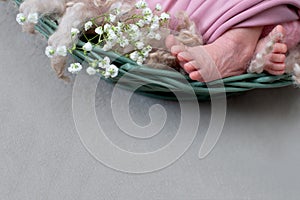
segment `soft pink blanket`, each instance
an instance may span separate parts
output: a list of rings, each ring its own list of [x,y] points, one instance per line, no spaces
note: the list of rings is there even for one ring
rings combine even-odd
[[[162,0],[148,0],[149,5],[153,8],[158,2],[162,5],[164,9],[172,15],[176,15],[180,11],[185,11],[196,24],[206,43],[211,43],[227,30],[234,27],[245,27],[262,26],[275,25],[300,19],[300,0]]]

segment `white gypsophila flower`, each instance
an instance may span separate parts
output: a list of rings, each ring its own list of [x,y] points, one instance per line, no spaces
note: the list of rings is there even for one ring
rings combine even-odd
[[[151,45],[148,45],[145,47],[145,51],[149,51],[148,52],[152,51],[152,49],[153,49]]]
[[[24,14],[23,13],[19,13],[18,15],[17,13],[16,20],[18,23],[18,24],[23,25],[24,25],[24,24],[26,21],[27,20]]]
[[[139,27],[135,24],[130,24],[129,27],[129,31],[134,33],[140,31]]]
[[[136,62],[138,63],[136,64],[142,65],[145,60],[145,58],[141,56],[139,56]]]
[[[155,23],[159,24],[160,20],[160,17],[156,15],[154,15],[152,19],[152,23],[154,24]]]
[[[37,24],[38,22],[38,17],[39,19],[38,13],[30,13],[27,18],[27,21],[30,23]]]
[[[95,71],[97,70],[92,67],[88,67],[86,70],[87,74],[90,75],[95,75],[97,71]]]
[[[170,19],[170,15],[164,12],[163,12],[160,17],[160,19],[166,21],[164,20],[169,20]]]
[[[160,11],[162,10],[162,8],[161,4],[156,4],[155,10]]]
[[[118,38],[118,37],[112,29],[111,28],[108,32],[108,40],[113,42],[114,43]]]
[[[100,61],[98,65],[99,68],[105,69],[110,66],[110,61],[109,57],[105,57],[101,60]]]
[[[66,55],[67,57],[67,47],[65,46],[59,46],[58,48],[57,46],[56,53],[57,55],[65,57]]]
[[[129,45],[129,40],[123,36],[124,37],[119,38],[118,42],[120,46],[124,48],[125,47]]]
[[[142,14],[145,16],[151,16],[152,18],[153,14],[153,13],[151,9],[149,8],[145,8],[144,10],[143,8]]]
[[[105,24],[104,27],[104,31],[106,32],[112,28],[113,27],[109,24]]]
[[[129,34],[130,38],[130,39],[132,42],[139,41],[142,36],[142,34],[139,30],[138,32],[136,32]]]
[[[145,47],[140,51],[140,53],[144,58],[146,58],[150,55],[149,54],[152,50],[152,46],[149,45]]]
[[[150,27],[150,31],[157,31],[160,27],[159,23],[153,23]]]
[[[68,69],[69,72],[75,74],[81,71],[82,69],[82,65],[79,63],[72,63]]]
[[[90,21],[89,21],[85,23],[84,27],[85,31],[88,31],[93,25],[94,24]]]
[[[138,1],[135,5],[136,8],[139,9],[143,9],[149,6],[148,5],[144,0],[140,0],[142,1]]]
[[[143,19],[145,23],[145,24],[149,25],[152,21],[153,19],[151,15],[147,15],[143,17]]]
[[[161,36],[158,32],[156,35],[155,33],[155,39],[157,40],[161,40]]]
[[[120,29],[120,30],[124,27],[124,23],[120,22],[118,22],[117,25],[118,29]]]
[[[122,32],[122,28],[123,24],[122,23],[118,23],[118,25],[117,26],[113,26],[112,29],[117,35],[122,35],[123,33]]]
[[[77,28],[72,28],[71,31],[71,36],[72,38],[78,35],[80,32]]]
[[[151,52],[152,48],[150,45],[148,45],[148,46],[142,49],[141,53],[144,57],[148,57],[150,52]],[[150,46],[150,48],[148,47]]]
[[[141,19],[135,24],[142,28],[143,27],[145,26],[145,21]]]
[[[47,46],[45,50],[45,54],[50,58],[52,58],[55,54],[55,49],[51,46]]]
[[[110,14],[109,16],[109,20],[111,23],[115,22],[116,18],[116,15]]]
[[[135,52],[132,52],[129,56],[131,60],[136,61],[137,61],[138,57],[139,57],[139,53],[137,51],[133,51]]]
[[[147,57],[149,56],[149,51],[145,51],[144,48],[141,52],[142,56],[146,58]]]
[[[110,35],[115,35],[115,33],[113,29],[115,27],[111,27],[113,28],[107,30],[107,34]]]
[[[95,30],[95,31],[98,35],[102,35],[103,33],[103,28],[101,27],[97,27]]]
[[[107,68],[106,69],[106,74],[108,71],[109,76],[112,78],[113,78],[117,77],[119,70],[115,65],[111,65]]]
[[[105,78],[109,78],[110,77],[110,73],[107,71],[103,71],[102,74],[103,74]]]
[[[84,44],[83,49],[85,51],[91,51],[93,49],[93,45],[89,42],[88,42]]]
[[[140,41],[135,43],[136,48],[140,50],[143,49],[144,45],[144,43]]]

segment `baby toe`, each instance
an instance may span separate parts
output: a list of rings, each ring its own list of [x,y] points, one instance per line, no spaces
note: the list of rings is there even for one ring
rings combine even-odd
[[[193,71],[195,72],[191,72],[189,75],[189,77],[193,80],[203,82],[203,79],[199,71]]]
[[[268,60],[269,58],[270,62],[277,63],[284,63],[286,58],[285,54],[278,54],[272,53],[274,54],[270,54]]]
[[[265,68],[268,72],[268,70],[271,71],[283,71],[287,68],[286,67],[285,63],[267,63]]]
[[[283,70],[281,71],[269,70],[268,71],[270,74],[278,76],[278,75],[282,75],[286,72]]]
[[[195,61],[190,61],[192,62],[185,63],[183,66],[184,70],[188,73],[191,73],[195,71],[196,69],[197,71],[197,68],[195,64]]]
[[[282,41],[282,40],[285,36],[285,30],[283,26],[281,25],[277,25],[271,32],[269,35],[270,37],[274,37],[272,38],[276,40],[274,41],[280,42],[278,41]]]
[[[193,56],[188,52],[185,51],[178,53],[177,57],[179,61],[184,62],[189,62],[193,60],[194,59]]]
[[[273,53],[280,53],[285,54],[286,53],[288,49],[287,50],[287,45],[283,43],[275,43],[273,49]]]
[[[286,65],[283,63],[271,63],[270,65],[270,63],[266,65],[265,70],[269,73],[273,75],[281,75],[285,73]]]

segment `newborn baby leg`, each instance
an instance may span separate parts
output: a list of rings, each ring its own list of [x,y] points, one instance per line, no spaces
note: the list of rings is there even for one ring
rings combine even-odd
[[[166,41],[166,46],[170,48],[172,54],[178,58],[182,67],[189,75],[191,79],[203,82],[207,82],[226,77],[237,75],[244,73],[253,54],[262,31],[262,27],[255,27],[251,28],[238,28],[229,30],[216,40],[213,43],[202,46],[189,47],[181,44],[172,36],[169,36]]]

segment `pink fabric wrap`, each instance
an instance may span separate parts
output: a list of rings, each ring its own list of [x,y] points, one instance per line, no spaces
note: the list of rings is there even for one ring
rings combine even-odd
[[[165,1],[157,0],[147,0],[150,7],[153,9],[158,2],[162,5],[164,10],[174,16],[180,11],[185,11],[196,24],[206,43],[211,43],[230,28],[239,27],[243,27],[264,26],[281,24],[287,22],[299,20],[300,12],[299,13],[300,5],[300,0],[163,0]]]

